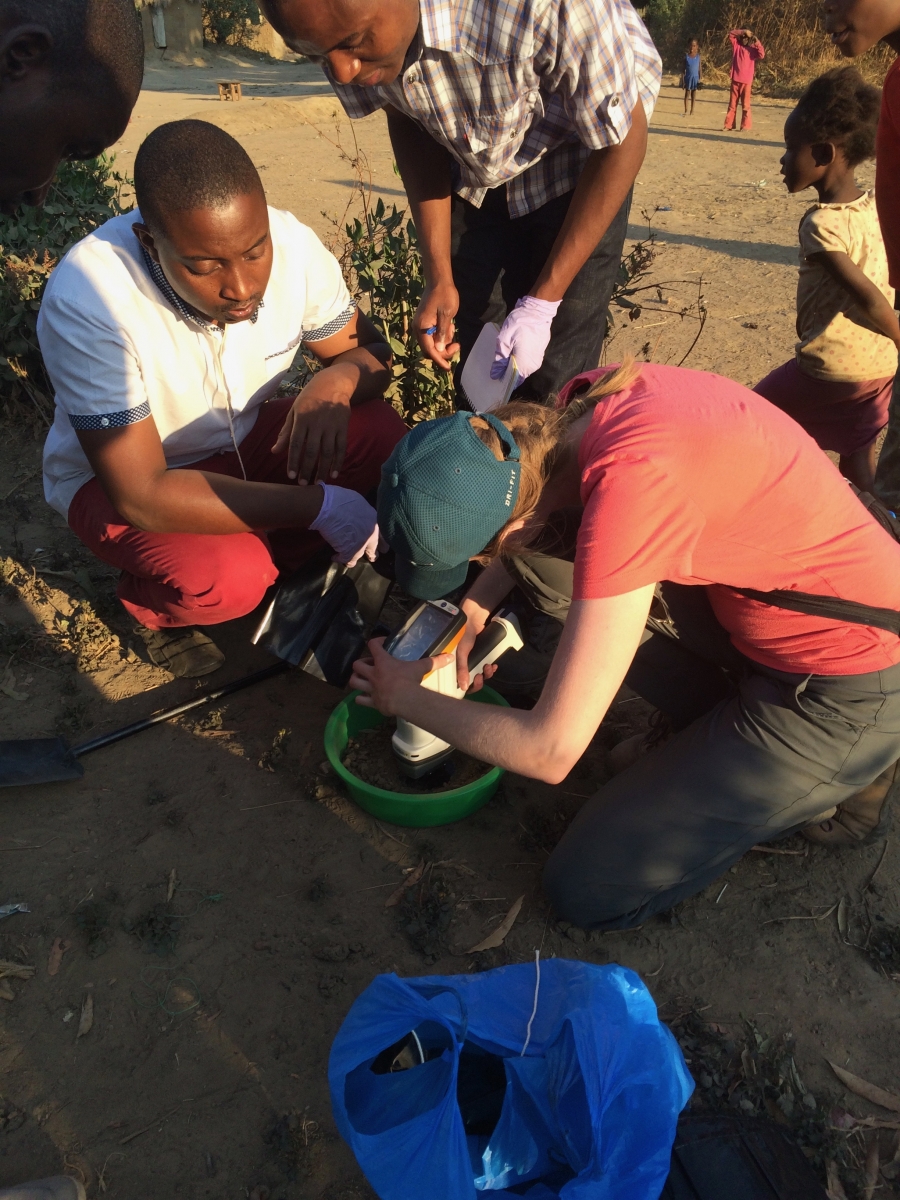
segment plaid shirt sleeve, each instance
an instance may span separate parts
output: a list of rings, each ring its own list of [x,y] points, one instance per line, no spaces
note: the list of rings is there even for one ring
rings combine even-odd
[[[546,75],[539,60],[536,66],[545,81],[542,89],[552,93],[547,115],[556,99],[560,118],[581,144],[594,150],[622,143],[630,128],[632,114],[638,102],[642,103],[649,121],[659,92],[662,65],[659,55],[648,33],[629,0],[560,0],[558,25],[548,47],[552,51],[553,61],[546,64]]]

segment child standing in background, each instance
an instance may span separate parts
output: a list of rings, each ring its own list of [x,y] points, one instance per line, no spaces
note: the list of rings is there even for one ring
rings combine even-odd
[[[748,130],[752,129],[751,102],[751,93],[755,70],[755,63],[766,56],[762,45],[749,29],[732,30],[729,36],[732,48],[731,88],[729,104],[724,125],[726,131],[734,128],[738,101],[741,105],[742,111],[740,130]]]
[[[876,145],[876,193],[879,215],[888,260],[890,284],[895,288],[900,287],[900,57],[890,67],[884,81]],[[900,5],[894,0],[824,0],[825,31],[844,57],[854,58],[882,41],[900,55]],[[877,495],[895,511],[900,511],[900,375],[895,380],[890,406],[888,429],[878,462],[875,480]]]
[[[781,161],[781,173],[791,194],[812,186],[820,198],[799,222],[800,266],[797,295],[797,342],[795,358],[769,374],[754,390],[793,417],[823,448],[839,453],[841,472],[864,492],[874,490],[875,440],[887,421],[892,382],[897,369],[900,326],[893,308],[894,299],[873,193],[860,190],[854,181],[854,167],[874,155],[880,97],[877,89],[867,84],[853,67],[833,68],[810,84],[784,126],[786,152]]]
[[[701,63],[698,40],[692,39],[688,45],[684,61],[683,81],[684,85],[684,115],[693,115],[696,90],[700,82],[700,71]],[[690,101],[690,111],[688,107]]]

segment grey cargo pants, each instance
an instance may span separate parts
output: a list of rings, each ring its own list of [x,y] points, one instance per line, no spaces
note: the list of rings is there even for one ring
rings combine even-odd
[[[680,733],[602,787],[580,810],[546,865],[543,884],[559,916],[587,929],[626,929],[704,889],[754,845],[792,832],[859,791],[900,758],[900,665],[878,672],[848,676],[799,675],[767,669],[737,654],[712,611],[704,589],[662,584],[663,611],[652,617],[625,682],[670,717]],[[540,554],[503,561],[531,603],[563,621],[572,594],[572,563]]]

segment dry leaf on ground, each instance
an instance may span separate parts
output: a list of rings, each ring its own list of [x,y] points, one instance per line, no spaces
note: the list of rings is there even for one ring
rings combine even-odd
[[[409,889],[419,882],[424,872],[426,864],[423,859],[409,874],[403,881],[395,891],[391,893],[385,902],[384,908],[392,907],[399,904],[408,889]]]
[[[61,938],[56,938],[51,948],[48,959],[48,976],[55,976],[60,969],[63,956],[70,944]]]
[[[848,928],[848,901],[846,896],[840,899],[837,909],[837,922],[839,933],[842,939],[846,939]]]
[[[840,1179],[837,1166],[833,1160],[829,1160],[826,1165],[826,1178],[827,1194],[830,1200],[849,1200]]]
[[[173,897],[177,883],[177,878],[176,869],[174,866],[169,874],[167,888],[166,903],[170,903]]]
[[[523,893],[515,902],[497,929],[484,940],[465,953],[472,954],[501,946],[512,928],[520,911],[525,898]]]
[[[15,999],[15,994],[11,987],[6,983],[0,980],[0,999],[11,1001]]]
[[[93,997],[91,992],[88,992],[83,1000],[80,1019],[76,1037],[76,1041],[87,1034],[91,1030],[93,1023]]]
[[[0,979],[7,977],[15,978],[25,980],[29,979],[35,974],[35,968],[32,966],[11,961],[4,960],[0,960]]]
[[[883,1089],[840,1067],[828,1060],[832,1069],[840,1081],[851,1091],[875,1104],[892,1111],[900,1113],[900,1096]]]

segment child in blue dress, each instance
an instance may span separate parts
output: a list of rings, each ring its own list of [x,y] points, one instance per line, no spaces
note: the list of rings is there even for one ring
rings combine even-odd
[[[684,61],[683,83],[684,87],[684,116],[693,115],[694,111],[695,95],[700,82],[700,75],[701,63],[698,40],[692,39],[688,45]]]

